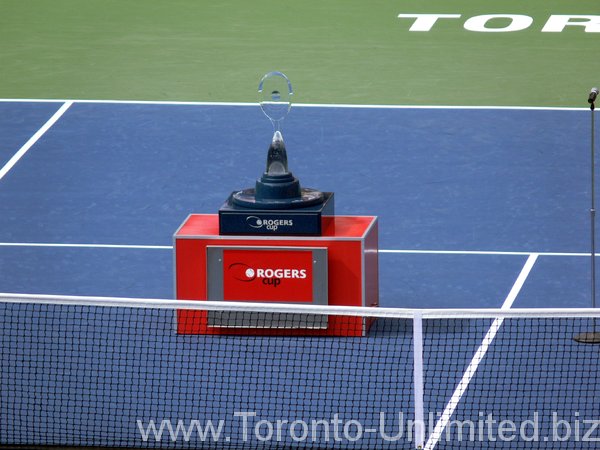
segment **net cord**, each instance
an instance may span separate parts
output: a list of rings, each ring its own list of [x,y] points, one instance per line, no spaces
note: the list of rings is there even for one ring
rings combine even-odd
[[[420,313],[423,319],[515,318],[567,318],[600,317],[600,309],[596,308],[516,308],[508,310],[488,308],[478,309],[418,309],[345,306],[300,304],[265,302],[217,301],[130,298],[116,297],[77,296],[0,293],[0,303],[56,304],[61,305],[161,309],[184,310],[290,313],[325,315],[354,316],[381,318],[413,319],[416,313]]]

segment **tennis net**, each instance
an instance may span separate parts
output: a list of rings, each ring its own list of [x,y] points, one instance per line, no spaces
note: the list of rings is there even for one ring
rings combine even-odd
[[[342,449],[440,448],[597,448],[600,432],[596,427],[600,414],[599,346],[574,343],[575,334],[593,330],[600,313],[592,309],[474,310],[418,310],[239,303],[0,294],[0,445],[31,447],[45,446],[127,448],[338,448]],[[205,314],[214,334],[180,334],[182,320],[197,320],[199,316],[181,311]],[[369,330],[362,338],[319,335],[335,320],[338,327],[356,329],[357,317]]]

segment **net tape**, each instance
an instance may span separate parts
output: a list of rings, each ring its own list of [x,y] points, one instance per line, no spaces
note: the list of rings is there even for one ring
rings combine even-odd
[[[411,319],[418,313],[422,319],[465,319],[488,318],[587,318],[600,317],[600,308],[514,308],[510,309],[488,308],[474,308],[462,309],[458,308],[438,309],[395,308],[297,304],[287,303],[228,301],[206,301],[141,298],[32,294],[0,293],[0,303],[21,303],[108,307],[186,310],[255,312],[326,315],[355,316],[381,318]]]

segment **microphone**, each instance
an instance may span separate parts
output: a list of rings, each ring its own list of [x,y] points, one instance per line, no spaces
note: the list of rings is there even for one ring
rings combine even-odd
[[[598,88],[597,87],[593,87],[595,88],[592,88],[590,94],[589,93],[588,103],[593,104],[596,99],[599,92]]]

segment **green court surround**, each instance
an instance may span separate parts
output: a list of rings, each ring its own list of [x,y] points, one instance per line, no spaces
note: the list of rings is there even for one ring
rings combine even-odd
[[[600,84],[600,33],[586,33],[583,27],[569,27],[559,34],[540,32],[551,14],[599,15],[598,0],[473,1],[305,0],[136,1],[132,0],[0,0],[0,98],[46,98],[256,102],[256,86],[263,73],[281,69],[292,79],[296,90],[295,102],[314,103],[438,105],[586,106],[588,88]],[[523,14],[535,19],[527,30],[504,33],[481,33],[464,30],[464,20],[482,14]],[[462,14],[459,20],[441,20],[428,32],[410,32],[411,20],[397,18],[398,14],[441,13]],[[506,27],[506,20],[489,21],[489,27]]]

